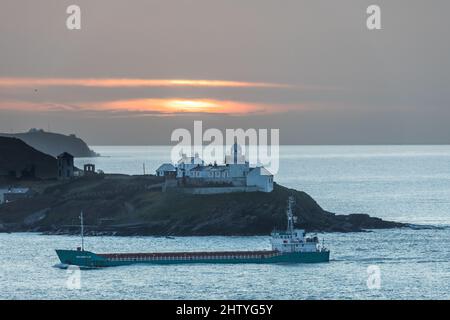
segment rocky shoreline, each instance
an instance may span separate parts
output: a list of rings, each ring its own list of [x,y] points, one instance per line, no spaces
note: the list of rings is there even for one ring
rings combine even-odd
[[[372,229],[381,229],[405,227],[405,224],[387,221],[364,214],[339,215],[325,211],[306,193],[281,186],[276,184],[273,193],[241,193],[206,195],[194,195],[178,193],[165,193],[161,191],[161,178],[152,176],[97,175],[63,182],[53,181],[30,182],[31,187],[40,190],[34,197],[0,205],[0,232],[39,232],[47,234],[79,234],[79,214],[82,209],[85,217],[86,235],[140,236],[204,236],[213,235],[236,236],[268,235],[274,228],[285,228],[285,210],[287,198],[291,195],[295,198],[294,212],[299,218],[298,227],[303,228],[310,232],[359,232]]]

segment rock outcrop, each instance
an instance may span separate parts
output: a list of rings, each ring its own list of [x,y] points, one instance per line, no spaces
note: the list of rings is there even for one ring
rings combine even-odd
[[[18,133],[12,134],[0,133],[0,136],[18,138],[37,150],[55,157],[64,152],[68,152],[75,157],[93,157],[98,155],[94,151],[90,150],[87,144],[82,140],[74,135],[70,135],[68,136],[60,134],[47,132],[40,130],[33,129],[25,133]]]
[[[70,234],[79,232],[79,213],[83,209],[87,234],[106,235],[175,235],[179,236],[210,235],[268,235],[275,228],[286,228],[285,210],[287,198],[291,195],[295,198],[294,213],[299,217],[298,226],[309,231],[342,232],[363,231],[367,229],[394,228],[405,226],[400,223],[386,221],[363,214],[338,215],[325,211],[306,193],[276,185],[272,193],[241,193],[206,195],[197,195],[161,192],[156,186],[161,185],[161,178],[150,176],[130,176],[107,175],[81,178],[67,182],[56,182],[43,189],[42,193],[32,198],[10,203],[0,206],[0,219],[4,229],[12,232],[25,231],[36,231],[54,234]]]

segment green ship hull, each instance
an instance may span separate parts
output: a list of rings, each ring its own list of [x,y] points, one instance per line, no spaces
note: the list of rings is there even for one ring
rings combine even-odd
[[[224,252],[196,252],[174,253],[143,253],[121,254],[97,254],[88,251],[74,250],[55,250],[63,266],[75,265],[81,268],[99,268],[121,266],[136,264],[157,264],[161,265],[180,264],[245,264],[264,264],[283,263],[287,264],[292,263],[318,263],[329,262],[330,251],[282,253],[275,251]]]

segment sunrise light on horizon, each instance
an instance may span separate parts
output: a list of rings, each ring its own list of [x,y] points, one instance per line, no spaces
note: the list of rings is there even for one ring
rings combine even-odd
[[[129,113],[130,115],[137,113],[144,114],[167,115],[185,113],[202,113],[225,114],[239,114],[276,112],[276,109],[269,105],[222,100],[206,99],[195,99],[173,98],[164,99],[152,98],[147,99],[135,99],[112,101],[94,102],[90,102],[74,104],[69,104],[49,102],[39,103],[23,101],[0,101],[0,110],[11,110],[27,112],[33,112],[37,111],[44,112],[107,112],[116,113],[120,112],[124,114]]]
[[[202,87],[247,88],[287,88],[291,85],[272,83],[220,80],[192,79],[150,79],[128,78],[45,78],[13,77],[2,77],[0,80],[0,87],[15,87],[19,88],[24,87],[44,87],[75,86],[86,87],[115,88],[122,87],[126,88],[135,87]]]

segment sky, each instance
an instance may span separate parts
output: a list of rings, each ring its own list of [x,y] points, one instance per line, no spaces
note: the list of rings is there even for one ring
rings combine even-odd
[[[193,129],[193,120],[203,120],[203,128],[255,128],[280,129],[281,144],[450,144],[450,44],[448,40],[450,3],[446,0],[423,1],[411,0],[344,0],[340,1],[310,0],[63,0],[2,0],[0,15],[0,132],[21,132],[35,127],[56,132],[77,134],[91,145],[169,145],[172,131],[178,128]],[[368,30],[366,7],[375,3],[381,7],[381,30]],[[74,3],[81,8],[81,30],[68,30],[66,8]]]

